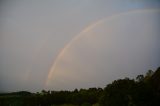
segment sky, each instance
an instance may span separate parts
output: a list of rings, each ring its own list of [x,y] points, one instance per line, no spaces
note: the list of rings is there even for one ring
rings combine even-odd
[[[145,74],[148,69],[154,70],[160,66],[160,48],[159,44],[160,36],[160,32],[159,28],[160,22],[160,0],[2,0],[0,4],[0,92],[20,91],[25,90],[33,92],[40,91],[43,89],[50,90],[72,90],[76,88],[104,87],[115,79],[128,77],[133,78],[140,74]]]

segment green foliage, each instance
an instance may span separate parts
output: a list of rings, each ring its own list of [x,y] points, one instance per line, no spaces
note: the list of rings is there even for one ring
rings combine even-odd
[[[47,91],[43,90],[39,93],[20,92],[11,93],[1,94],[0,95],[0,106],[11,106],[9,105],[18,106],[49,106],[53,105],[58,106],[63,104],[67,106],[71,106],[67,104],[72,104],[76,106],[80,105],[83,106],[91,106],[93,104],[97,103],[99,100],[99,98],[103,91],[103,89],[99,88],[91,88],[87,89],[82,89],[78,90],[76,89],[73,91]]]
[[[160,80],[160,68],[158,68],[154,74],[153,71],[149,70],[146,74],[145,76],[141,75],[139,75],[136,77],[136,81],[134,80],[128,79],[130,78],[116,80],[111,83],[113,84],[109,84],[105,87],[104,92],[100,100],[100,105],[103,106],[156,106],[160,105],[159,101],[160,99],[160,88],[159,84]]]
[[[93,106],[89,103],[84,103],[80,106]]]
[[[104,95],[101,99],[101,105],[106,106],[119,106],[117,105],[124,106],[128,106],[128,104],[132,104],[129,102],[132,102],[132,91],[134,88],[135,84],[134,80],[126,79],[122,79],[114,81],[112,84],[107,85],[107,86],[104,90]]]
[[[160,97],[160,68],[159,68],[154,72],[150,70],[147,72],[145,76],[143,75],[137,75],[136,80],[127,78],[123,79],[119,79],[114,81],[110,84],[107,85],[104,89],[104,91],[102,88],[98,88],[80,89],[81,90],[76,89],[73,91],[47,91],[43,90],[40,92],[35,93],[31,93],[26,91],[15,92],[11,93],[1,93],[0,96],[0,106],[160,106],[160,101],[159,103]]]
[[[144,75],[138,75],[136,78],[137,81],[140,82],[144,81]]]

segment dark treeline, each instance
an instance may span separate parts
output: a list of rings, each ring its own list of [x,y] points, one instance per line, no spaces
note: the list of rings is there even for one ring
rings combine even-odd
[[[102,88],[98,88],[80,89],[81,90],[76,89],[73,91],[47,91],[43,90],[40,92],[35,93],[31,93],[26,91],[15,92],[11,93],[1,93],[0,96],[0,106],[52,106],[64,104],[72,104],[76,106],[92,106],[93,104],[97,104],[99,106],[160,106],[160,68],[158,68],[154,73],[151,69],[145,74],[147,75],[139,75],[134,79],[125,78],[116,80],[109,84],[103,89]]]

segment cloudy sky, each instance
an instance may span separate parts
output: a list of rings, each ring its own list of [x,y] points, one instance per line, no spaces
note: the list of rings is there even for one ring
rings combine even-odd
[[[144,74],[149,69],[155,70],[156,68],[160,66],[160,48],[159,44],[160,38],[160,32],[159,28],[160,22],[160,0],[2,0],[0,4],[0,91],[17,91],[21,90],[36,91],[41,91],[42,89],[61,90],[72,90],[76,88],[103,87],[107,84],[119,78],[130,77],[132,78],[139,74]]]

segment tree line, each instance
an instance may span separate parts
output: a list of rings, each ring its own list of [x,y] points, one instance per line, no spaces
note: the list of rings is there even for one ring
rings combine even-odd
[[[98,88],[80,89],[76,89],[73,91],[49,91],[43,90],[40,92],[35,93],[31,93],[27,91],[23,91],[10,93],[0,93],[0,106],[52,106],[64,104],[72,104],[76,106],[93,106],[93,104],[97,104],[99,106],[160,106],[160,68],[159,68],[155,71],[150,70],[144,75],[139,75],[134,79],[127,78],[121,79],[116,80],[109,84],[104,88]]]

